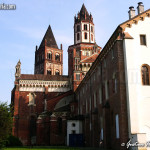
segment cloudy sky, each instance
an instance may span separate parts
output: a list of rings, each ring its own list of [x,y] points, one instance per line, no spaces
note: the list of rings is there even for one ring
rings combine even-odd
[[[68,74],[68,61],[67,52],[68,46],[73,44],[73,35],[74,15],[79,12],[83,3],[84,3],[89,13],[91,12],[93,16],[94,20],[95,26],[96,41],[99,46],[103,47],[111,35],[119,24],[127,20],[128,20],[128,10],[130,6],[134,6],[136,10],[137,6],[138,0],[75,0],[24,0],[0,0],[0,4],[4,3],[7,4],[16,4],[16,10],[0,10],[0,101],[6,102],[10,103],[11,99],[11,91],[14,85],[14,80],[15,66],[20,58],[22,64],[21,69],[22,74],[32,74],[34,70],[34,58],[35,46],[38,45],[39,46],[42,39],[47,29],[49,24],[50,24],[54,34],[56,40],[59,47],[61,43],[63,44],[64,56],[64,75]],[[146,10],[150,8],[150,0],[142,0]]]

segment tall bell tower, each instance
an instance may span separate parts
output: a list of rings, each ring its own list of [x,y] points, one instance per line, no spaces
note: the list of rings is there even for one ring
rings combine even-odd
[[[78,13],[74,18],[74,45],[69,46],[68,51],[68,73],[71,79],[72,79],[73,87],[74,92],[78,86],[90,68],[92,64],[95,60],[99,54],[101,50],[101,47],[98,46],[95,41],[95,27],[93,22],[93,18],[91,14],[89,14],[84,4],[83,4],[81,9]]]
[[[95,43],[95,32],[94,27],[93,18],[91,14],[89,16],[89,14],[84,4],[83,4],[81,9],[79,13],[78,12],[77,17],[75,14],[74,21],[74,44],[83,43]]]
[[[63,56],[62,43],[59,50],[54,36],[51,28],[49,24],[49,26],[41,43],[39,47],[39,49],[36,45],[35,58],[35,65],[34,74],[54,75],[62,75],[63,73]]]

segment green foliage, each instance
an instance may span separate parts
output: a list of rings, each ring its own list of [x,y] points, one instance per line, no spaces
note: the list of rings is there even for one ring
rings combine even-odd
[[[22,146],[22,142],[19,140],[20,139],[12,135],[10,135],[7,140],[6,145],[8,147],[21,146]]]
[[[6,104],[8,103],[1,103],[0,101],[0,148],[4,147],[6,143],[7,139],[11,133],[12,131],[12,120],[13,122],[12,118],[11,107]]]

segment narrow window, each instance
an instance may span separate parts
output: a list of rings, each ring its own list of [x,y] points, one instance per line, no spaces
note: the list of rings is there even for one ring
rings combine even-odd
[[[77,25],[77,32],[81,31],[80,30],[80,25]]]
[[[87,24],[84,24],[84,30],[87,30]]]
[[[146,66],[142,66],[142,71],[141,69],[142,73],[142,79],[143,85],[149,85],[149,76],[148,67]]]
[[[85,31],[84,36],[84,38],[87,39],[87,33]]]
[[[80,80],[80,74],[76,74],[76,80]]]
[[[146,45],[146,35],[140,35],[140,44],[142,45]]]
[[[52,60],[52,53],[50,52],[48,53],[47,54],[47,59]]]
[[[116,137],[118,140],[119,136],[119,118],[118,113],[115,118],[116,120]]]
[[[56,70],[55,75],[60,75],[59,70]]]
[[[91,34],[91,39],[93,42],[93,34]]]
[[[56,61],[60,61],[60,55],[57,53],[56,52],[55,59]]]
[[[80,33],[77,33],[77,40],[80,40]]]
[[[51,75],[51,70],[47,70],[47,74]]]
[[[91,32],[93,32],[93,26],[91,26]]]

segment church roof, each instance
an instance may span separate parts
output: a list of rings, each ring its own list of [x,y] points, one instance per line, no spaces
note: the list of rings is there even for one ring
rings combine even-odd
[[[96,59],[99,54],[97,53],[94,54],[82,60],[81,59],[81,63],[93,63]]]
[[[69,77],[68,76],[60,75],[50,75],[36,74],[21,74],[20,78],[18,79],[23,80],[36,80],[51,81],[68,81],[69,79]]]
[[[58,47],[54,36],[50,25],[49,26],[46,32],[40,45],[40,48],[46,46],[53,48],[59,49],[58,48]]]

